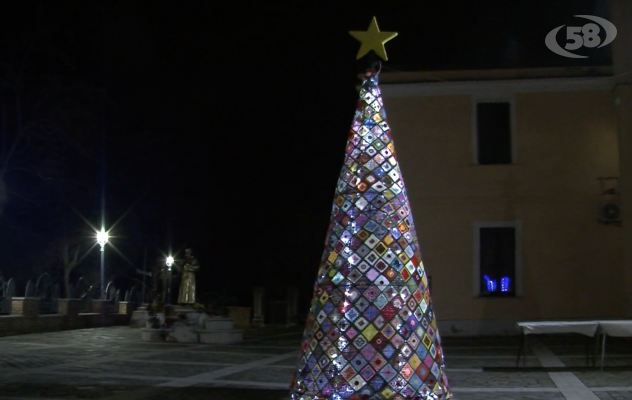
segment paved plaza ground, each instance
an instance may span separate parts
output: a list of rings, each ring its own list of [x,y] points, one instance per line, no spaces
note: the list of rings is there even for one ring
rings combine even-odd
[[[14,399],[60,400],[64,399],[137,400],[199,399],[236,400],[288,400],[288,389],[299,347],[301,333],[298,329],[270,328],[247,331],[244,342],[238,345],[214,345],[142,342],[140,330],[126,327],[102,328],[16,336],[0,338],[0,400]],[[448,373],[455,400],[504,399],[632,400],[632,341],[611,341],[607,348],[606,368],[605,372],[585,367],[584,344],[582,338],[531,338],[525,369],[516,369],[517,339],[459,339],[445,338],[444,345]]]

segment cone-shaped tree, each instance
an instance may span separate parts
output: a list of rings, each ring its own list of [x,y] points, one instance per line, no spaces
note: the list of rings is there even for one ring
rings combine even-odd
[[[346,156],[335,193],[330,225],[302,343],[302,351],[292,384],[292,400],[380,399],[443,399],[451,397],[447,377],[444,371],[443,353],[411,211],[378,85],[378,74],[372,69],[366,73],[346,149]]]

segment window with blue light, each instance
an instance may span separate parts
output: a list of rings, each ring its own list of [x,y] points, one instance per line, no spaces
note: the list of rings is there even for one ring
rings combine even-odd
[[[479,229],[479,252],[480,258],[479,262],[480,270],[480,296],[515,297],[516,257],[516,233],[514,227],[488,227]]]

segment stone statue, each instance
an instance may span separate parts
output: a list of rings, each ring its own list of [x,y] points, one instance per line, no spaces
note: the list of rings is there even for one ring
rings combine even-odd
[[[181,281],[178,298],[178,304],[194,304],[196,296],[196,287],[195,272],[199,270],[199,264],[197,258],[193,256],[191,247],[185,250],[185,258],[183,264],[179,268],[181,271]]]

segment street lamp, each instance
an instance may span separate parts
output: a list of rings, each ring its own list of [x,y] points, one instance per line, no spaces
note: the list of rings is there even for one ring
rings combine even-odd
[[[167,300],[167,304],[171,304],[171,296],[172,276],[172,267],[174,264],[174,259],[172,256],[168,256],[166,260],[166,264],[168,271],[169,275],[168,280]]]
[[[100,232],[97,233],[97,242],[100,246],[101,255],[100,262],[100,272],[101,294],[101,300],[105,300],[106,296],[105,289],[106,291],[104,279],[104,249],[109,237],[107,232],[102,228]]]

